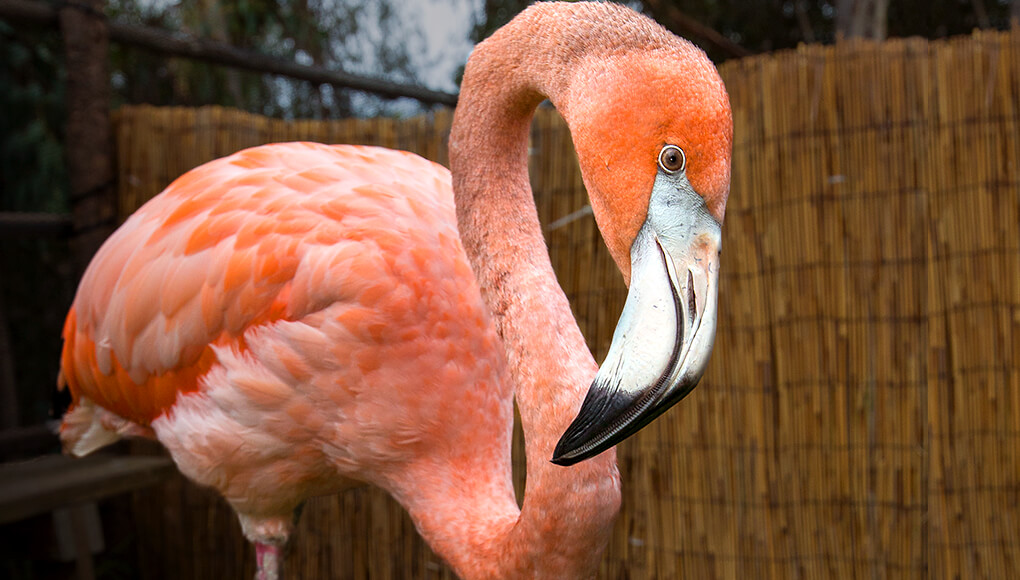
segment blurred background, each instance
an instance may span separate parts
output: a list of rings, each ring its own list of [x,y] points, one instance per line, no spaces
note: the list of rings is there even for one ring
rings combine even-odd
[[[641,0],[627,3],[702,47],[719,67],[731,97],[735,123],[733,177],[724,235],[720,321],[713,359],[702,383],[686,400],[619,448],[624,504],[600,576],[610,578],[1020,578],[1020,27],[1020,5],[1003,0]],[[6,578],[251,578],[255,559],[226,503],[185,481],[154,446],[136,442],[91,462],[62,462],[50,425],[68,402],[55,389],[63,319],[88,258],[119,222],[178,176],[201,163],[259,143],[289,140],[382,144],[446,163],[446,138],[460,75],[470,48],[529,4],[518,0],[182,0],[82,0],[70,3],[0,0],[0,461],[0,575]],[[568,132],[554,110],[542,108],[532,126],[532,183],[554,266],[597,361],[605,355],[626,291],[590,217]],[[309,502],[287,568],[297,578],[444,578],[453,576],[417,536],[407,514],[378,490],[363,489]],[[523,464],[514,475],[522,493]]]

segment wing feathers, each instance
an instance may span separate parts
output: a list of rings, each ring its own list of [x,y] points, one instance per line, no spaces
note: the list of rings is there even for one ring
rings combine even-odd
[[[388,260],[425,238],[457,238],[448,171],[411,154],[374,148],[293,143],[254,148],[204,165],[181,177],[129,219],[101,249],[85,274],[66,326],[62,368],[75,399],[84,396],[143,426],[174,404],[177,393],[200,389],[200,378],[218,357],[212,344],[244,350],[245,330],[283,319],[296,320],[334,304],[351,302],[350,315],[387,295],[398,272]],[[302,344],[281,349],[278,361],[295,377],[306,375],[293,350],[327,342],[295,339]]]

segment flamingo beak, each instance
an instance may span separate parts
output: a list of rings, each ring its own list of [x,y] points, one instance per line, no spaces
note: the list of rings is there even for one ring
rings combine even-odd
[[[627,298],[607,355],[595,378],[577,415],[556,446],[551,462],[566,466],[597,455],[635,433],[684,397],[696,386],[706,367],[713,345],[716,323],[721,226],[708,211],[703,198],[694,191],[684,175],[666,175],[660,172],[655,181],[647,218],[631,248],[631,282]]]

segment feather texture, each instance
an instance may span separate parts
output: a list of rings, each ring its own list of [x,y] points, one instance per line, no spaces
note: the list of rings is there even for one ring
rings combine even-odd
[[[458,436],[487,434],[485,424],[511,413],[500,346],[457,236],[448,170],[414,155],[380,148],[291,143],[246,150],[195,169],[178,180],[134,214],[104,245],[86,272],[66,323],[62,373],[76,401],[62,433],[66,446],[76,454],[86,453],[127,433],[153,433],[170,450],[182,471],[195,481],[217,488],[242,514],[287,513],[306,497],[343,487],[336,474],[387,485],[387,467],[419,459]],[[492,440],[503,440],[502,424]]]

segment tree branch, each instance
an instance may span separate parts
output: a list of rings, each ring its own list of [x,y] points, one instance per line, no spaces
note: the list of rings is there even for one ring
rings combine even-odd
[[[662,0],[642,0],[642,4],[647,8],[654,18],[675,33],[682,36],[692,36],[702,40],[706,44],[726,54],[731,57],[740,58],[753,54],[752,52],[727,38],[717,31],[684,14],[672,4]]]
[[[991,28],[990,20],[986,9],[982,0],[972,0],[972,3],[978,23],[979,28],[986,30]],[[1017,0],[1013,0],[1014,8],[1016,7]]]
[[[188,58],[265,74],[274,74],[321,84],[330,84],[338,87],[364,91],[391,98],[406,97],[415,99],[425,103],[455,106],[458,95],[428,89],[420,86],[400,84],[380,79],[350,74],[321,67],[300,65],[294,62],[251,51],[239,49],[228,44],[181,34],[173,34],[159,28],[125,24],[110,21],[107,27],[111,41],[168,55]],[[30,0],[3,0],[0,4],[0,18],[53,26],[56,22],[56,10],[42,3]]]
[[[814,31],[807,13],[806,5],[806,0],[796,0],[794,6],[797,20],[804,42],[809,43],[815,43],[815,38]]]

